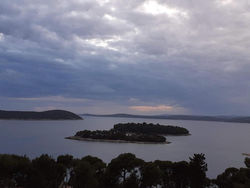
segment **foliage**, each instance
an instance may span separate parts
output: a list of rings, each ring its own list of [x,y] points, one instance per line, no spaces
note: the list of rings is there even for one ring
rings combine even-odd
[[[4,155],[0,155],[0,187],[4,187],[4,185],[9,187],[16,186],[27,186],[28,181],[28,177],[31,165],[31,163],[29,159],[25,156],[10,155],[2,154]]]
[[[115,187],[122,183],[128,184],[133,182],[135,184],[138,180],[137,173],[144,163],[144,161],[140,159],[136,158],[137,157],[133,154],[129,153],[125,153],[118,156],[118,157],[112,160],[111,161],[108,166],[107,168],[106,175],[106,186],[109,187]]]
[[[225,170],[226,171],[219,175],[218,175],[216,180],[214,180],[215,184],[218,185],[219,188],[249,188],[250,186],[250,168],[249,164],[250,160],[249,158],[245,158],[245,163],[247,168],[242,168],[238,169],[234,168],[229,168]]]
[[[250,188],[250,177],[249,158],[245,159],[246,168],[228,168],[214,180],[209,181],[206,176],[207,166],[204,154],[195,154],[191,157],[189,162],[185,161],[176,162],[155,160],[154,162],[146,162],[138,158],[133,154],[129,153],[125,153],[116,157],[107,165],[99,158],[90,156],[86,156],[80,159],[74,158],[70,155],[64,155],[58,156],[56,160],[46,154],[31,160],[25,156],[0,154],[0,187],[17,188],[17,187],[28,188],[57,188],[63,184],[70,185],[74,188],[140,188],[151,187],[174,188],[203,188],[211,186],[222,188]],[[69,181],[65,182],[65,177],[70,171]]]
[[[143,188],[155,186],[159,184],[161,184],[162,172],[158,166],[154,163],[151,162],[147,163],[143,166],[141,176],[142,174],[142,185],[141,187]]]
[[[80,161],[77,166],[74,167],[74,170],[72,174],[71,173],[72,178],[71,179],[71,183],[74,188],[90,188],[88,187],[94,188],[98,187],[98,182],[96,177],[95,176],[95,169],[91,167],[93,166],[86,161]]]
[[[190,167],[191,179],[191,187],[194,188],[201,188],[206,187],[207,183],[206,173],[207,169],[207,165],[205,161],[205,155],[203,154],[194,154],[193,158],[190,158],[190,164],[189,162]]]
[[[65,168],[60,164],[56,163],[56,161],[51,157],[46,154],[32,160],[31,168],[29,176],[29,180],[28,187],[33,188],[31,187],[41,188],[48,187],[46,188],[51,188],[58,187],[63,180],[65,172]]]
[[[109,130],[101,130],[91,131],[87,130],[79,131],[74,135],[77,137],[85,138],[89,139],[116,140],[121,140],[133,142],[154,142],[159,143],[166,142],[166,138],[161,135],[184,135],[189,134],[188,130],[184,128],[175,126],[166,126],[157,124],[137,123],[127,123],[123,124],[119,123],[119,124],[114,125],[114,128]]]
[[[149,124],[145,123],[121,123],[114,125],[114,130],[122,132],[139,133],[149,134],[153,134],[172,135],[184,135],[189,134],[189,131],[183,127],[173,126],[167,125],[169,126],[163,125],[149,123]]]
[[[121,140],[135,142],[166,142],[166,138],[164,136],[149,134],[127,134],[123,132],[112,130],[114,129],[112,129],[108,131],[104,130],[102,131],[98,130],[96,131],[92,131],[86,130],[77,132],[75,136],[81,137],[84,138],[96,139],[113,140]]]

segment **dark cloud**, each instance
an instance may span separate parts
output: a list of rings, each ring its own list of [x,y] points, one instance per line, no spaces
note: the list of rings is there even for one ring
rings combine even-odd
[[[248,50],[250,46],[250,5],[245,1],[224,0],[204,1],[197,0],[192,2],[178,0],[158,1],[133,0],[129,1],[90,1],[86,0],[60,1],[40,1],[22,0],[16,1],[2,0],[0,8],[0,96],[1,108],[10,109],[29,109],[64,108],[78,112],[135,112],[130,109],[170,109],[159,113],[229,114],[240,114],[245,115],[250,113],[249,95],[250,89],[250,56]]]

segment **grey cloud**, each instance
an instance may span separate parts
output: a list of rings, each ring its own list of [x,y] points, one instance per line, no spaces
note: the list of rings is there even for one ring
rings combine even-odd
[[[185,11],[186,17],[163,14],[154,15],[138,10],[146,0],[116,1],[36,1],[26,0],[14,1],[2,0],[0,8],[0,32],[3,36],[0,40],[0,91],[1,101],[5,108],[11,107],[11,100],[7,103],[2,102],[6,98],[35,98],[51,96],[59,96],[71,98],[86,98],[94,102],[88,104],[86,108],[97,109],[91,105],[98,105],[98,101],[104,101],[103,106],[111,103],[118,109],[123,109],[130,104],[129,98],[138,98],[138,105],[157,105],[161,104],[181,106],[193,113],[202,114],[245,114],[250,113],[249,97],[250,87],[248,80],[250,80],[250,58],[248,50],[250,46],[250,16],[249,12],[250,8],[246,1],[234,1],[230,4],[222,4],[223,1],[194,1],[190,2],[181,0],[157,1],[160,5],[165,6],[172,10]],[[28,101],[28,108],[39,106],[39,102]],[[21,101],[20,108],[25,105],[25,101]],[[63,104],[53,104],[64,108]],[[65,107],[70,108],[69,103],[65,103]]]

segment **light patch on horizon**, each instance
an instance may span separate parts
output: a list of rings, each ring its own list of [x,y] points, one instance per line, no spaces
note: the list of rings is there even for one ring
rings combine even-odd
[[[143,3],[142,6],[139,7],[138,11],[154,15],[166,14],[167,15],[170,17],[176,17],[180,16],[188,18],[188,13],[185,11],[175,8],[168,6],[165,3],[164,5],[160,4],[156,1],[151,0]]]
[[[161,111],[165,112],[163,111],[171,111],[175,108],[173,106],[163,105],[159,105],[157,106],[131,106],[129,107],[130,109],[142,112],[150,112]]]

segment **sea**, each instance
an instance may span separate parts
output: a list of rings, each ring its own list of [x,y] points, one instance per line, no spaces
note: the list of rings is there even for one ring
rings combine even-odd
[[[43,154],[48,154],[56,159],[57,155],[69,154],[79,158],[89,155],[98,157],[107,163],[122,153],[134,153],[137,157],[147,161],[161,160],[180,161],[184,160],[188,162],[190,157],[197,153],[201,153],[205,154],[206,160],[208,167],[207,176],[211,178],[215,178],[224,171],[227,167],[235,167],[237,168],[244,167],[244,157],[241,153],[250,153],[250,124],[246,123],[213,122],[205,121],[175,120],[152,119],[130,118],[104,117],[93,117],[87,116],[82,120],[45,121],[4,120],[0,120],[0,154],[12,154],[25,155],[33,159]],[[86,130],[106,130],[112,128],[115,123],[127,123],[132,122],[140,123],[144,122],[151,123],[157,123],[165,125],[172,125],[184,127],[190,131],[191,135],[187,136],[166,136],[167,140],[171,142],[170,144],[148,144],[126,143],[97,142],[85,141],[81,141],[65,139],[68,136],[73,136],[77,131]]]

